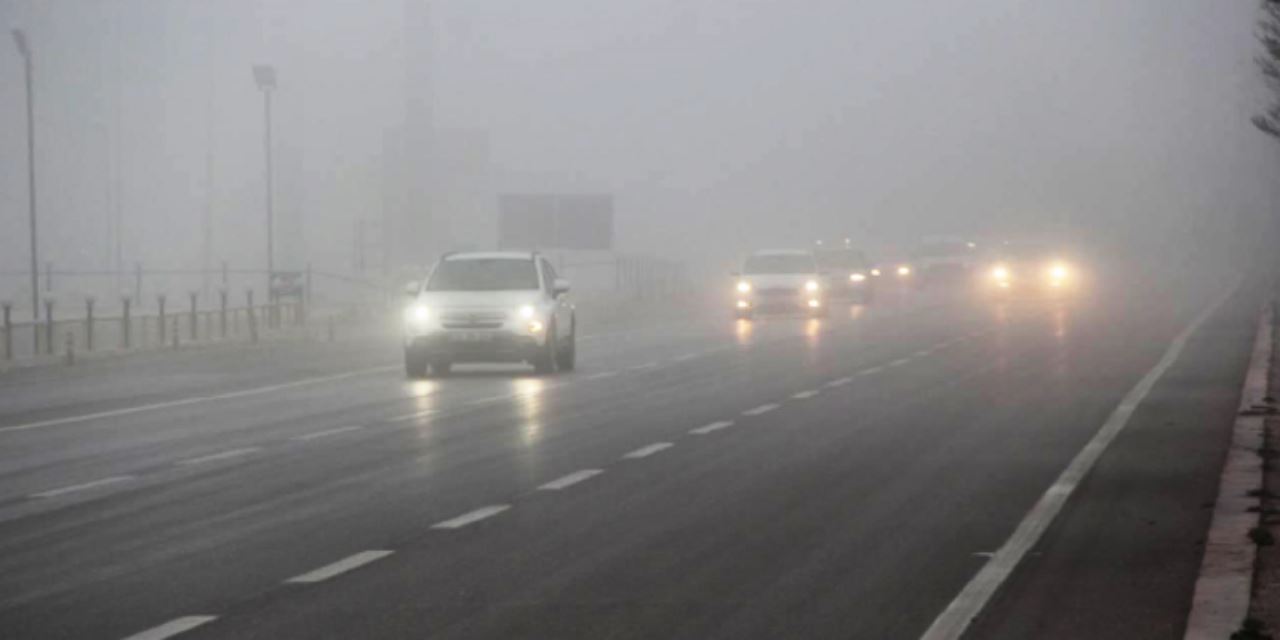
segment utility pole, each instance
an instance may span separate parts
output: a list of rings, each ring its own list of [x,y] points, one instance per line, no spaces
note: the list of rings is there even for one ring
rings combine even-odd
[[[263,95],[264,103],[264,137],[265,183],[266,231],[266,266],[267,270],[266,281],[266,302],[271,303],[274,299],[272,291],[272,281],[274,270],[273,213],[273,172],[272,147],[271,93],[276,89],[276,75],[274,67],[267,65],[254,65],[253,72],[256,83]]]
[[[34,108],[32,73],[32,54],[24,32],[15,28],[12,33],[19,52],[23,58],[25,83],[28,149],[27,158],[28,164],[29,210],[31,294],[33,320],[39,321],[39,291],[37,227],[37,205],[35,151]]]

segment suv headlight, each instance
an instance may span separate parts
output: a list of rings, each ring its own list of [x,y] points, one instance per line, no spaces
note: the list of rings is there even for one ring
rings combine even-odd
[[[815,292],[819,290],[819,286],[818,281],[810,280],[805,283],[805,290],[809,292]]]
[[[862,282],[866,280],[866,276],[862,273],[855,272],[851,274],[849,278],[853,282]]]
[[[536,314],[536,309],[531,305],[523,305],[516,311],[519,317],[524,320],[530,320],[534,318]]]
[[[737,291],[744,294],[749,293],[752,289],[751,283],[745,280],[742,280],[737,283],[736,288]]]
[[[417,303],[409,306],[404,310],[404,320],[406,325],[412,328],[419,329],[425,328],[430,320],[431,316],[430,308],[423,304]]]

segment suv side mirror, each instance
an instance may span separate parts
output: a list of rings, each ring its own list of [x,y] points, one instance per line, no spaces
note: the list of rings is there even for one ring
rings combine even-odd
[[[404,285],[403,290],[404,295],[411,297],[416,297],[420,291],[421,287],[421,283],[417,281],[410,281]]]
[[[556,278],[553,283],[553,295],[558,296],[566,293],[570,291],[570,284],[568,280],[564,278]]]

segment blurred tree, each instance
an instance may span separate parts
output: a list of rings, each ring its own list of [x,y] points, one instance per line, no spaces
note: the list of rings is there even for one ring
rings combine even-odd
[[[1280,0],[1260,0],[1263,16],[1259,21],[1259,37],[1265,52],[1256,59],[1267,85],[1274,94],[1271,104],[1263,113],[1254,116],[1253,122],[1258,129],[1272,136],[1280,138]]]

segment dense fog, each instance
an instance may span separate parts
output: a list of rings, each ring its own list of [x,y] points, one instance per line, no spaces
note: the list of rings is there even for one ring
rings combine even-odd
[[[1177,253],[1190,246],[1231,256],[1272,232],[1277,192],[1277,147],[1248,123],[1265,101],[1256,69],[1255,3],[1196,0],[1036,2],[992,0],[924,5],[893,0],[704,0],[538,0],[369,0],[358,2],[278,0],[6,0],[0,9],[0,230],[0,297],[19,299],[28,291],[26,126],[21,58],[7,33],[23,28],[33,50],[41,261],[69,270],[206,267],[261,268],[263,260],[263,105],[250,66],[269,62],[279,74],[273,105],[277,266],[317,265],[341,273],[360,271],[357,221],[405,215],[406,207],[427,206],[433,221],[419,261],[442,249],[493,246],[498,194],[510,192],[588,192],[614,195],[618,249],[698,264],[718,264],[756,246],[806,245],[816,239],[849,237],[866,247],[906,246],[927,233],[986,238],[1025,235],[1122,250]]]

